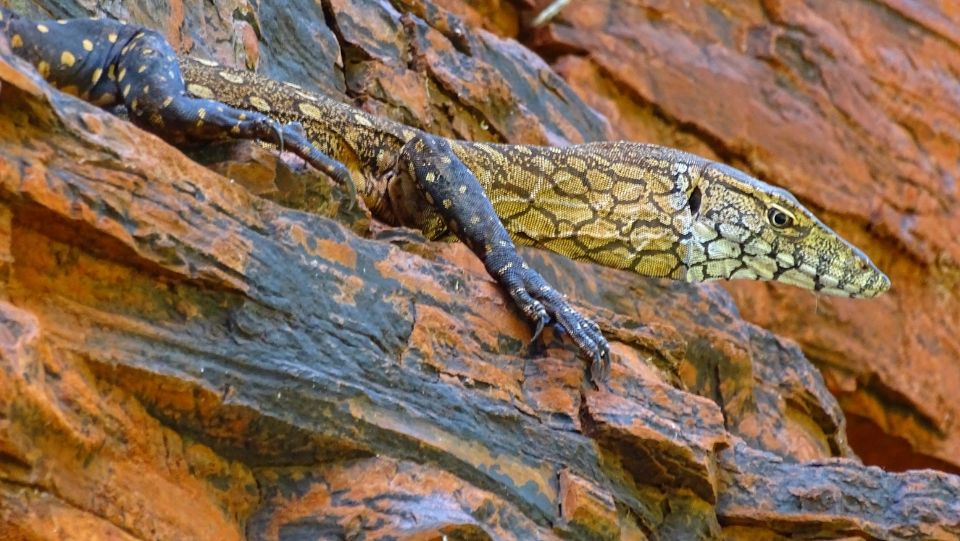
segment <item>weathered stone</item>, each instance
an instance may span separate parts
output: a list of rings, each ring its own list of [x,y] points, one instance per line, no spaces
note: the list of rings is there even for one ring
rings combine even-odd
[[[346,537],[420,539],[691,538],[861,535],[947,538],[960,520],[956,477],[929,473],[894,475],[849,460],[843,414],[797,346],[743,321],[723,289],[653,281],[532,251],[526,257],[602,326],[615,351],[608,389],[593,390],[573,346],[548,328],[542,343],[529,348],[530,328],[463,245],[437,244],[346,211],[326,180],[248,148],[214,168],[236,175],[235,183],[185,158],[180,152],[118,119],[52,90],[0,49],[0,470],[0,538],[52,536],[49,524],[89,537],[230,539]],[[348,89],[364,107],[446,134],[505,140],[572,141],[606,137],[610,128],[528,51],[508,41],[468,30],[461,43],[451,40],[449,15],[466,12],[444,4],[445,14],[403,15],[381,1],[305,3],[295,14],[272,6],[250,18],[243,2],[215,2],[194,13],[173,2],[170,16],[181,46],[243,64],[258,57],[276,77],[306,53],[332,73],[288,77],[320,89]],[[268,33],[262,49],[249,40],[249,27],[298,35],[292,51]],[[153,8],[125,5],[133,20],[157,21]],[[227,39],[204,43],[203,24]],[[219,149],[197,152],[206,161],[226,159]],[[260,199],[247,186],[287,206]]]
[[[561,470],[559,477],[559,493],[561,517],[578,530],[581,535],[598,539],[618,539],[620,534],[615,503],[611,495],[589,481],[567,470]]]
[[[607,393],[588,393],[584,407],[587,421],[586,433],[596,440],[608,463],[614,463],[638,484],[666,485],[687,488],[710,504],[716,502],[716,452],[727,445],[727,436],[723,426],[722,416],[717,405],[708,399],[690,396],[669,386],[656,384],[642,386],[644,393],[634,401]]]
[[[722,523],[740,527],[737,535],[746,538],[769,535],[770,530],[785,535],[796,532],[813,539],[853,537],[859,539],[954,540],[960,536],[960,477],[930,470],[890,474],[877,467],[865,467],[858,462],[847,459],[828,459],[803,463],[789,463],[771,454],[758,451],[740,443],[722,453],[722,486],[716,512]]]

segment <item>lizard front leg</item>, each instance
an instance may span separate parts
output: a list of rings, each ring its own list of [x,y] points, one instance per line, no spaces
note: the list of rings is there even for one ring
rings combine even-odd
[[[596,324],[573,309],[562,295],[545,281],[543,277],[524,262],[475,176],[457,156],[444,138],[427,134],[419,134],[405,144],[400,153],[398,167],[413,179],[428,203],[435,208],[449,229],[479,257],[492,277],[503,286],[520,309],[536,325],[534,339],[538,336],[545,324],[552,320],[570,336],[582,352],[592,359],[591,378],[597,385],[604,378],[609,364],[609,346]]]

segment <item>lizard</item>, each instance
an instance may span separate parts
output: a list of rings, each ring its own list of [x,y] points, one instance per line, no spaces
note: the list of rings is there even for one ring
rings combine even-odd
[[[14,52],[30,61],[53,84],[99,105],[125,104],[134,122],[167,138],[254,138],[277,144],[291,141],[307,162],[345,184],[355,186],[358,198],[383,223],[419,228],[430,240],[455,237],[466,243],[535,327],[534,340],[548,321],[565,331],[591,362],[591,380],[602,380],[609,366],[609,345],[595,322],[583,316],[518,254],[517,245],[535,246],[572,258],[649,276],[696,282],[726,279],[772,280],[827,294],[859,298],[875,297],[890,289],[890,280],[863,252],[829,228],[787,190],[768,184],[732,167],[672,148],[636,142],[596,142],[563,147],[475,142],[447,139],[364,111],[297,86],[194,57],[177,56],[162,35],[145,27],[104,19],[31,21],[0,7],[0,25]]]

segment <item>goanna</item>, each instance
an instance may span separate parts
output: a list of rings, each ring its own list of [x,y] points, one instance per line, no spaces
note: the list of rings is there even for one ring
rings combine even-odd
[[[609,358],[609,346],[595,323],[579,314],[519,256],[514,243],[539,247],[573,258],[651,276],[696,281],[736,278],[774,280],[834,295],[871,298],[889,289],[889,279],[858,249],[838,236],[785,190],[764,183],[730,167],[670,148],[629,142],[600,142],[562,148],[453,141],[375,116],[295,86],[201,60],[177,57],[160,34],[145,28],[104,19],[30,21],[0,8],[1,26],[14,52],[33,63],[41,74],[59,88],[102,106],[124,104],[134,122],[169,139],[257,138],[288,147],[316,167],[355,189],[372,213],[385,222],[421,228],[431,239],[454,235],[468,245],[536,327],[536,336],[549,320],[562,327],[593,362],[593,378],[602,378]]]

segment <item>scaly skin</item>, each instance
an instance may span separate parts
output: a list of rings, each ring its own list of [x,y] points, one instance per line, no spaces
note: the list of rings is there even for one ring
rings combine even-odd
[[[826,226],[787,191],[752,178],[739,170],[684,152],[655,145],[626,142],[598,142],[562,148],[449,141],[453,151],[475,175],[512,239],[517,243],[546,249],[577,260],[584,260],[653,277],[666,277],[693,282],[722,279],[774,280],[825,293],[853,297],[874,297],[889,289],[890,281],[863,253]],[[253,107],[288,122],[302,122],[309,139],[323,151],[348,167],[367,206],[384,221],[421,228],[434,239],[449,232],[433,207],[391,173],[402,145],[422,132],[285,83],[191,59],[180,58],[188,91],[201,96],[212,96],[236,107]]]
[[[258,139],[288,148],[317,168],[358,192],[372,213],[389,223],[418,227],[433,239],[453,235],[468,245],[536,327],[535,335],[551,320],[567,332],[583,353],[594,359],[592,374],[595,383],[604,377],[610,349],[595,323],[582,316],[518,255],[514,243],[536,246],[576,259],[629,270],[643,275],[697,281],[740,278],[776,280],[823,292],[854,297],[872,297],[889,289],[889,280],[861,252],[834,233],[786,191],[758,181],[737,170],[679,151],[653,145],[623,142],[594,143],[563,148],[453,141],[371,115],[300,88],[203,61],[177,58],[164,38],[150,29],[109,20],[30,21],[0,7],[0,31],[9,39],[12,51],[31,62],[54,86],[102,106],[124,104],[133,122],[172,141],[232,138]]]

